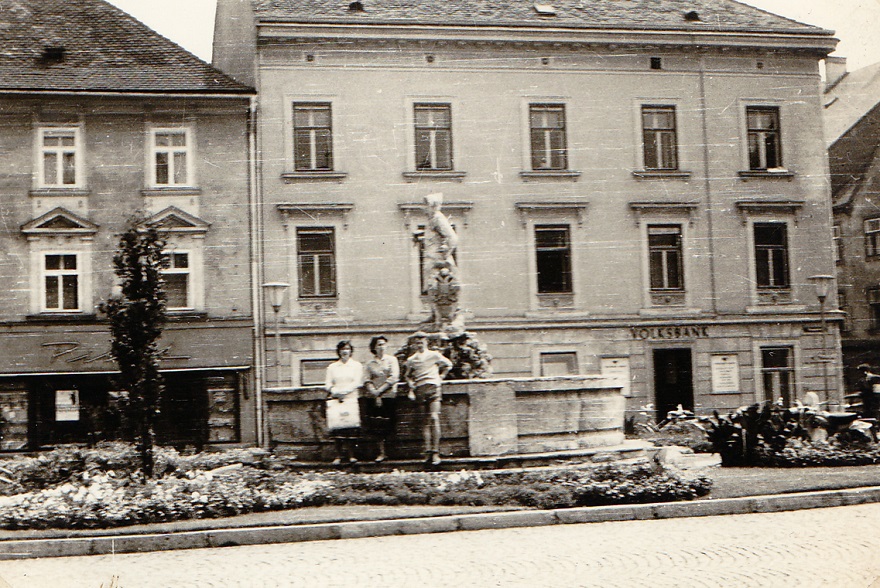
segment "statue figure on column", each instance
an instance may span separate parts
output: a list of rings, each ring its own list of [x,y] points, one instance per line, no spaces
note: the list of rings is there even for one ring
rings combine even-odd
[[[440,192],[425,196],[427,219],[424,236],[424,261],[422,269],[422,276],[431,303],[432,315],[429,321],[433,323],[433,330],[451,335],[463,334],[464,328],[463,317],[459,314],[458,302],[461,286],[454,256],[458,243],[458,236],[448,219],[442,211],[443,196]]]

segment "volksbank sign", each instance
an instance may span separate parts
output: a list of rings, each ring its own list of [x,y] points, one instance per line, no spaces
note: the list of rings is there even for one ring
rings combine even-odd
[[[708,338],[708,327],[704,325],[693,325],[689,326],[672,326],[650,327],[631,327],[631,331],[633,339],[644,340],[668,340],[685,339]]]

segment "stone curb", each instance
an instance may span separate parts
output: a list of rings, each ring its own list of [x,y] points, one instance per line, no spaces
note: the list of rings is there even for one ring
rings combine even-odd
[[[384,520],[217,529],[163,533],[120,534],[69,538],[13,539],[0,541],[0,561],[7,559],[74,556],[252,545],[461,531],[635,520],[764,513],[862,504],[880,502],[880,486],[860,488],[684,502],[607,506],[535,511],[514,511]]]

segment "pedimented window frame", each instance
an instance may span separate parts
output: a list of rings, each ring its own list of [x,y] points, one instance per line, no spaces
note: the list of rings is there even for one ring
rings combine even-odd
[[[210,227],[209,223],[175,206],[169,206],[145,220],[139,225],[139,229],[154,228],[162,235],[166,242],[165,252],[170,255],[176,252],[188,254],[189,259],[189,287],[188,300],[192,307],[168,309],[170,314],[185,312],[202,312],[206,311],[204,266],[205,238]]]
[[[29,279],[29,314],[34,315],[54,315],[58,314],[73,315],[92,314],[94,305],[92,286],[92,257],[94,237],[100,226],[62,207],[57,207],[22,225],[21,232],[28,240],[30,274]],[[77,310],[63,311],[45,308],[44,277],[44,258],[50,254],[75,255],[77,259],[78,293],[79,304]]]

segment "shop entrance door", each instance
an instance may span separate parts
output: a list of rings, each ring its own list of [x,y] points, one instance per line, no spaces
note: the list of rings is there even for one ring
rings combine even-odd
[[[190,446],[200,451],[208,440],[208,401],[204,375],[197,373],[188,373],[164,373],[165,386],[161,404],[161,414],[157,427],[157,438],[160,443],[174,446],[180,449]]]
[[[653,355],[655,403],[657,412],[656,418],[658,423],[665,419],[667,412],[677,409],[679,403],[685,409],[694,410],[692,358],[691,349],[655,349]]]

